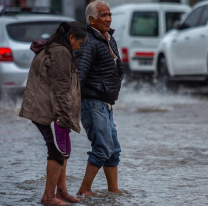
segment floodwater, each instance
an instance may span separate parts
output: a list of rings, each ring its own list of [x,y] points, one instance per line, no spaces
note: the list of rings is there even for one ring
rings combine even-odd
[[[92,190],[97,194],[92,197],[85,197],[78,205],[82,206],[87,205],[98,205],[129,206],[127,205],[142,206],[197,206],[208,205],[208,96],[208,92],[194,91],[188,91],[184,88],[177,95],[159,94],[150,89],[144,88],[140,89],[132,85],[123,87],[119,99],[114,107],[114,117],[122,150],[120,163],[118,173],[118,178],[120,194],[114,195],[106,190],[107,186],[104,173],[101,168],[93,183]],[[33,124],[28,120],[18,117],[18,113],[21,101],[21,97],[16,104],[5,101],[1,102],[0,109],[0,153],[1,157],[0,164],[0,206],[39,206],[44,189],[45,181],[45,172],[47,151],[42,138],[40,134]],[[78,190],[84,175],[87,159],[87,153],[90,149],[90,143],[87,139],[83,128],[81,134],[71,133],[72,149],[71,157],[68,162],[67,173],[67,186],[70,193],[74,196]]]

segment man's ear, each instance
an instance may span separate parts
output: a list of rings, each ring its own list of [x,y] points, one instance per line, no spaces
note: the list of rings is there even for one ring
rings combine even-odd
[[[89,19],[90,25],[94,25],[94,17],[90,16],[89,15]]]

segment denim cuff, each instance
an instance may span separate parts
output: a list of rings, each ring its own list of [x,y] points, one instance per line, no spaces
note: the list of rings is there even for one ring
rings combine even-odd
[[[104,166],[109,167],[117,166],[119,163],[120,159],[118,157],[115,161],[115,159],[113,160],[109,159],[105,161]]]
[[[93,159],[95,158],[89,157],[88,159],[88,163],[92,164],[92,165],[96,166],[100,169],[104,164],[105,163],[100,161]]]
[[[103,166],[109,167],[113,167],[118,165],[120,163],[118,162],[107,162],[109,163],[105,163]]]

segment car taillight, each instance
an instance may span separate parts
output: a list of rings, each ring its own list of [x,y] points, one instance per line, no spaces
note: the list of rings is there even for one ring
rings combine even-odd
[[[7,48],[0,48],[0,62],[4,61],[9,62],[13,61],[13,58],[11,49]]]
[[[128,62],[129,60],[128,53],[128,49],[126,48],[122,48],[122,62]]]

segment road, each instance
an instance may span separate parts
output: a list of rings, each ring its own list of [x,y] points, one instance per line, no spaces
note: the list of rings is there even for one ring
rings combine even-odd
[[[118,174],[120,193],[118,196],[106,191],[107,186],[103,170],[101,169],[94,181],[92,190],[97,194],[95,196],[84,198],[79,205],[121,205],[126,206],[130,205],[149,206],[199,206],[208,204],[208,100],[208,92],[193,91],[189,92],[184,88],[177,95],[163,94],[159,94],[151,89],[142,88],[142,89],[135,88],[131,85],[122,87],[119,99],[114,107],[114,116],[122,151]],[[21,97],[15,105],[6,101],[1,102],[0,107],[0,153],[1,157],[0,162],[0,206],[39,206],[45,183],[46,149],[44,142],[40,134],[33,124],[28,120],[18,117],[18,114],[21,102]],[[83,128],[81,134],[71,133],[72,147],[72,153],[68,163],[67,172],[67,186],[71,194],[75,195],[81,183],[84,174],[87,161],[87,156],[86,152],[90,150],[90,143],[87,139]]]

